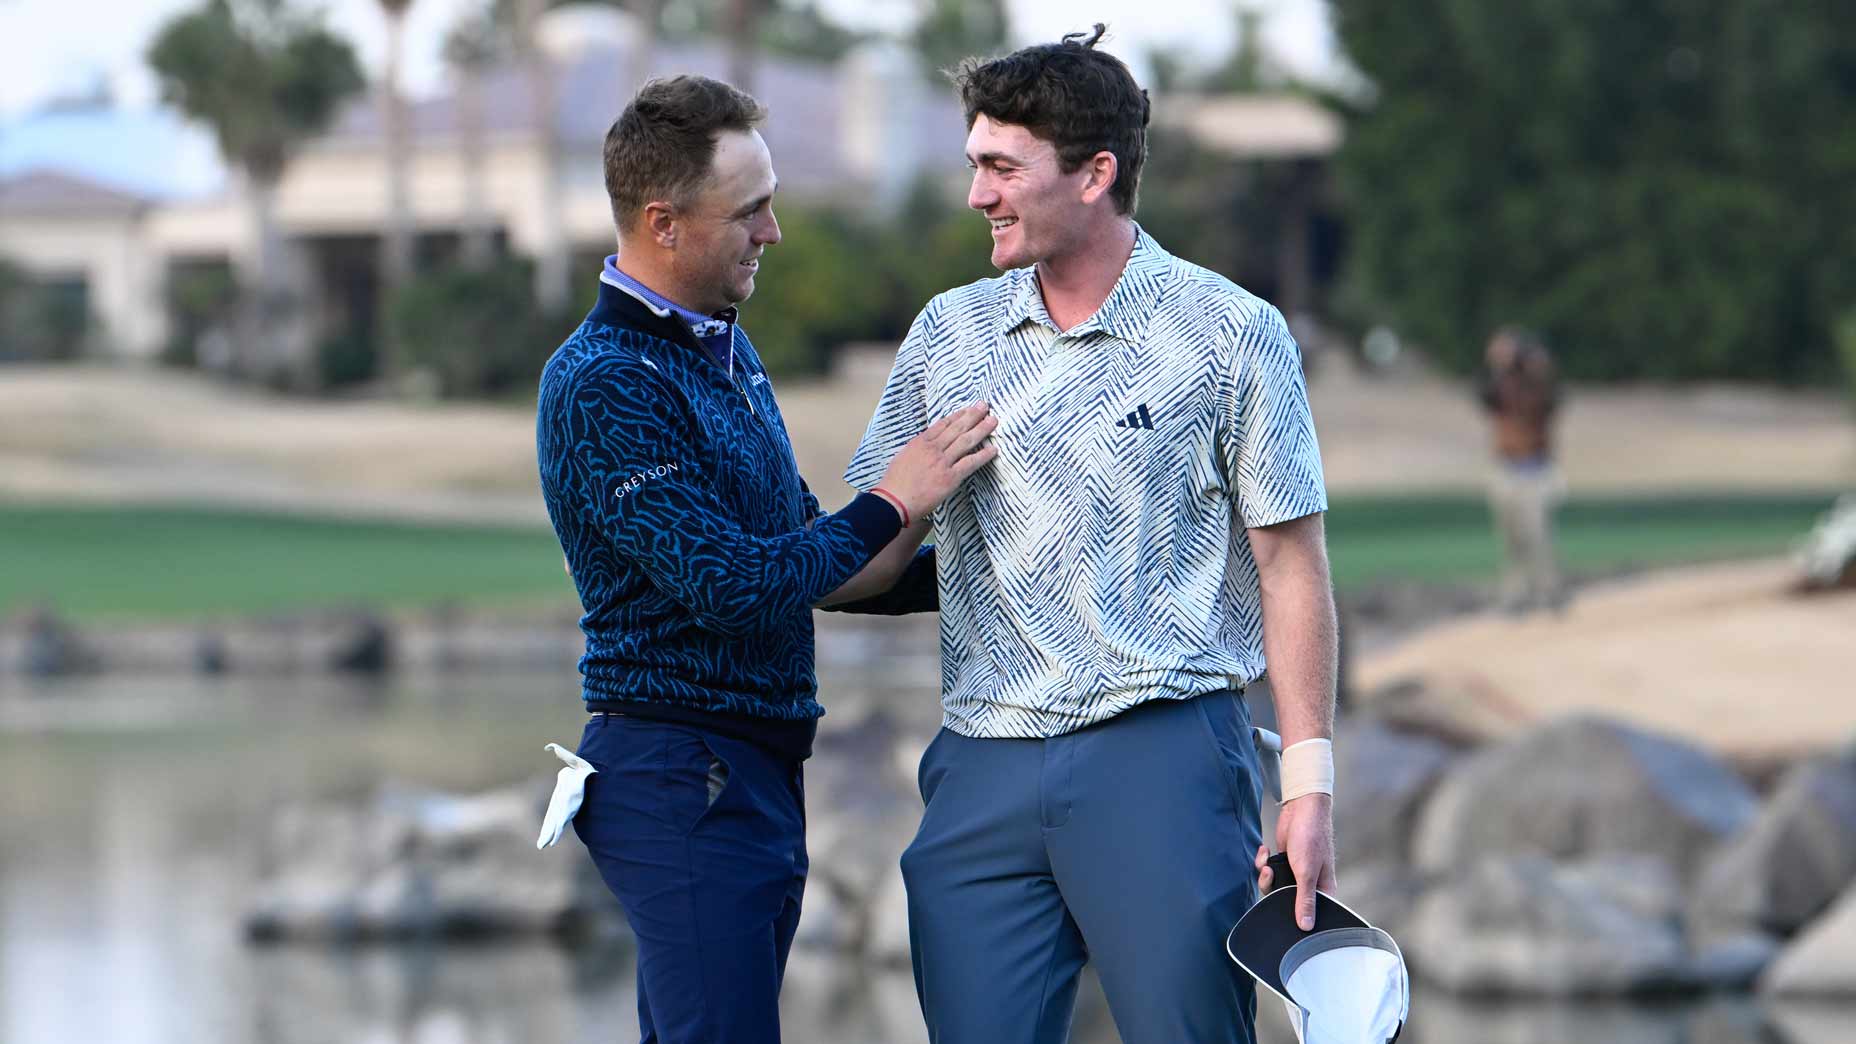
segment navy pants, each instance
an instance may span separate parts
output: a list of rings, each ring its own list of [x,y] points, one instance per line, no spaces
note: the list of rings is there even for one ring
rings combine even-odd
[[[799,916],[807,869],[802,765],[751,744],[691,726],[596,714],[587,725],[577,753],[595,766],[573,826],[624,909],[638,942],[638,994],[641,1044],[778,1044],[778,993]]]
[[[1225,935],[1255,899],[1254,855],[1260,840],[1257,762],[1242,697],[1228,692],[1186,700],[1154,700],[1093,727],[1046,740],[973,739],[942,729],[923,757],[919,778],[926,809],[918,834],[902,857],[918,995],[934,1044],[1060,1044],[1068,1038],[1079,970],[1092,960],[1124,1044],[1251,1044],[1255,997],[1250,983],[1224,953]]]

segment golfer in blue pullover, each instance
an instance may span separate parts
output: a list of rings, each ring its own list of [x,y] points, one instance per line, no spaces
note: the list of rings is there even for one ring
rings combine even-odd
[[[763,251],[781,239],[771,205],[777,184],[767,147],[756,130],[766,113],[752,97],[711,79],[686,76],[646,84],[611,128],[604,145],[604,170],[620,251],[605,263],[596,307],[546,364],[538,394],[537,449],[543,495],[585,610],[584,699],[591,715],[577,753],[595,768],[574,825],[637,935],[639,1014],[644,1044],[778,1042],[778,993],[807,877],[802,772],[822,710],[816,698],[812,609],[828,603],[876,613],[933,607],[933,549],[918,551],[934,507],[995,454],[987,438],[995,424],[983,403],[960,409],[907,444],[873,489],[828,515],[799,476],[779,409],[760,359],[737,322],[735,306],[750,296]]]

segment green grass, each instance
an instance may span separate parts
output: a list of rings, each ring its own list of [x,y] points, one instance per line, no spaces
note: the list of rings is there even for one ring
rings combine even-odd
[[[1557,541],[1563,566],[1572,573],[1589,575],[1691,562],[1787,553],[1834,500],[1834,493],[1817,494],[1755,495],[1728,494],[1574,500],[1563,506],[1557,517]],[[1499,569],[1499,548],[1484,501],[1470,496],[1422,496],[1409,498],[1335,498],[1326,524],[1336,584],[1342,591],[1390,578],[1449,583],[1487,582]]]
[[[412,607],[452,601],[487,607],[574,604],[553,535],[544,529],[353,522],[208,509],[0,505],[0,615],[43,603],[85,620],[261,614],[313,607],[357,605]],[[1568,570],[1588,574],[1693,561],[1779,553],[1789,549],[1833,499],[1825,494],[1770,496],[1723,495],[1575,501],[1560,516],[1560,546]],[[1449,583],[1485,582],[1494,575],[1499,554],[1482,501],[1468,496],[1422,496],[1406,498],[1338,498],[1327,523],[1336,581],[1343,591],[1390,578]]]
[[[309,607],[359,605],[402,607],[461,601],[477,604],[547,603],[572,604],[573,596],[553,534],[545,529],[357,522],[202,508],[48,507],[0,504],[0,613],[46,603],[69,615],[88,618],[261,614]]]

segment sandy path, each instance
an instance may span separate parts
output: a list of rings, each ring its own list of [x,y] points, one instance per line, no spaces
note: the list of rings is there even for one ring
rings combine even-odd
[[[381,402],[313,402],[256,395],[194,378],[160,371],[26,368],[0,368],[0,495],[38,499],[218,503],[316,512],[544,524],[535,477],[532,409],[487,405],[411,405]]]
[[[1414,680],[1425,690],[1428,709],[1475,732],[1500,735],[1537,721],[1576,712],[1595,712],[1693,740],[1711,749],[1753,760],[1780,758],[1856,741],[1856,592],[1800,596],[1790,592],[1796,573],[1789,561],[1777,560],[1686,568],[1587,590],[1562,616],[1540,614],[1519,619],[1492,613],[1448,622],[1364,658],[1353,667],[1355,692],[1398,700],[1391,688]]]

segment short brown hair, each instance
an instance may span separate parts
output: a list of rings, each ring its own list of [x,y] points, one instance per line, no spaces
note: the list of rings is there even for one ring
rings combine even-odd
[[[607,131],[603,149],[604,179],[616,226],[623,232],[635,221],[642,206],[660,198],[682,206],[701,188],[709,173],[721,131],[751,131],[766,119],[766,108],[751,96],[723,82],[701,76],[687,75],[648,81]]]
[[[967,58],[951,74],[959,91],[969,130],[981,114],[998,123],[1022,126],[1055,147],[1062,171],[1072,173],[1101,150],[1115,155],[1119,173],[1110,193],[1119,213],[1132,215],[1137,203],[1140,171],[1147,154],[1145,132],[1151,114],[1148,93],[1138,86],[1127,66],[1114,56],[1094,48],[1106,31],[1104,23],[1095,23],[1093,34],[1069,33],[1059,43],[1031,46],[997,59]]]

